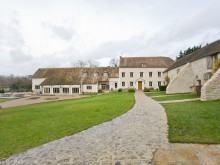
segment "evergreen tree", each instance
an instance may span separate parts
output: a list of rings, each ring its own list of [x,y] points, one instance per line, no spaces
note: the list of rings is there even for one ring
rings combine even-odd
[[[178,60],[188,55],[189,54],[190,54],[196,51],[201,48],[201,45],[197,46],[193,46],[192,48],[190,47],[187,49],[183,51],[181,51],[179,52],[179,56],[176,57],[176,60]]]

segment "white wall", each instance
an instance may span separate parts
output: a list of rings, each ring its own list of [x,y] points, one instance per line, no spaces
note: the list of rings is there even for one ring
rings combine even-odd
[[[109,81],[109,89],[112,90],[110,89],[114,90],[118,90],[119,88],[119,78],[110,78]],[[117,88],[115,88],[115,83],[117,83]]]
[[[204,74],[209,72],[213,72],[212,71],[211,69],[207,69],[207,64],[206,57],[199,59],[195,61],[193,61],[191,62],[191,66],[193,74],[191,78],[192,80],[193,78],[193,86],[199,85],[197,84],[197,80],[201,80],[201,84],[203,85],[208,80],[204,80]],[[177,72],[178,69],[180,69],[180,73],[181,72],[183,68],[183,67],[187,64],[183,65],[179,67],[175,68],[167,72],[169,79],[170,77],[170,82],[178,75]]]
[[[177,76],[172,79],[167,87],[166,92],[166,94],[185,93],[187,93],[192,92],[193,80],[193,73],[191,65],[191,63],[187,63],[181,70]]]
[[[98,91],[98,84],[83,84],[82,87],[82,92],[89,93],[97,93]],[[87,89],[87,86],[92,86],[92,89]]]
[[[37,86],[41,86],[39,85],[47,78],[39,78],[37,79],[32,79],[32,89],[33,93],[37,93],[42,92],[42,87],[39,88],[41,89],[35,89],[36,84]]]
[[[130,82],[133,82],[134,88],[138,89],[138,81],[142,81],[142,89],[144,89],[144,87],[150,87],[149,85],[149,81],[151,81],[153,82],[152,87],[156,89],[159,88],[158,85],[158,81],[159,81],[163,82],[161,83],[163,86],[164,82],[163,75],[163,71],[167,69],[165,68],[119,68],[119,83],[118,87],[124,89],[129,88],[133,88],[131,87],[130,86]],[[133,77],[130,77],[130,72],[134,72],[134,73]],[[140,77],[140,72],[142,72],[144,73],[143,77]],[[122,72],[125,72],[125,77],[122,77]],[[149,77],[149,72],[152,72],[152,77]],[[161,72],[161,77],[158,77],[158,72]],[[122,83],[123,82],[125,82],[125,86],[123,88]]]

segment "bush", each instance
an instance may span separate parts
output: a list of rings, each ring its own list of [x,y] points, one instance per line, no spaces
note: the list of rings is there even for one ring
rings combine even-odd
[[[100,89],[99,88],[98,93],[102,93],[104,92]]]
[[[161,85],[163,86],[159,86],[159,90],[162,91],[166,91],[167,85]]]
[[[122,92],[122,89],[120,88],[119,87],[118,92]]]
[[[5,93],[5,90],[4,89],[0,89],[0,93]]]
[[[150,89],[145,87],[144,90],[144,92],[150,92]]]
[[[135,92],[135,89],[134,88],[130,88],[129,87],[128,92]]]

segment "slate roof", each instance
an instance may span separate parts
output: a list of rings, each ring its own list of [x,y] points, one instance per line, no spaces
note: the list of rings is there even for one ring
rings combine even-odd
[[[40,84],[43,85],[71,85],[90,84],[94,84],[98,82],[99,81],[109,81],[109,78],[118,78],[119,68],[117,67],[97,67],[93,68],[41,68],[37,70],[34,74],[32,78],[34,79],[37,78],[47,78]],[[95,72],[97,76],[93,76]],[[108,76],[104,76],[104,73],[108,74],[106,75]],[[86,77],[84,74],[85,72],[87,75]]]
[[[163,71],[166,72],[170,70],[174,69],[187,63],[190,62],[194,61],[207,56],[212,55],[213,55],[220,52],[220,40],[218,40],[212,43],[207,45],[193,53],[192,53],[177,61],[172,64],[174,65],[170,66],[167,70]]]
[[[174,62],[174,60],[169,57],[120,57],[120,63],[119,67],[122,68],[167,68],[171,66]]]

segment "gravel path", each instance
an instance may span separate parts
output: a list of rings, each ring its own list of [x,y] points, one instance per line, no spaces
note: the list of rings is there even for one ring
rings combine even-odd
[[[88,165],[98,164],[102,165],[119,165],[130,164],[134,165],[139,164],[150,164],[153,157],[153,153],[159,148],[167,148],[169,145],[167,137],[167,121],[165,112],[162,106],[155,101],[146,96],[143,92],[138,91],[135,93],[136,103],[132,109],[123,115],[114,119],[113,120],[99,125],[71,136],[54,141],[33,149],[28,150],[27,152],[15,155],[0,163],[1,164],[25,164],[29,165],[34,164],[65,164]]]

